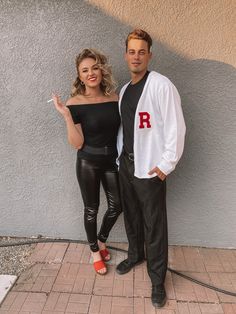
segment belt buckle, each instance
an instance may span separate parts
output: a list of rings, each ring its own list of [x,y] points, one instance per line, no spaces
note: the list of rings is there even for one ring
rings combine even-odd
[[[134,161],[134,154],[133,153],[129,153],[128,155],[128,159],[131,161]]]

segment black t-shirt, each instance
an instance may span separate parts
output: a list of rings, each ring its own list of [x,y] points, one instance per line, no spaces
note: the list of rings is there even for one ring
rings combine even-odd
[[[84,144],[94,147],[102,147],[106,146],[111,147],[116,147],[117,135],[120,123],[120,119],[117,101],[111,101],[99,103],[89,104],[69,105],[67,106],[71,112],[72,118],[75,124],[81,124],[82,129],[84,137]],[[82,150],[78,150],[78,156],[86,159],[90,159],[105,158],[98,155],[88,154]]]
[[[146,73],[140,81],[133,85],[130,83],[127,87],[122,98],[121,105],[121,115],[123,127],[123,133],[124,137],[123,141],[124,145],[124,150],[128,153],[133,153],[134,133],[134,121],[137,105],[141,95],[148,76],[150,72],[148,70]]]

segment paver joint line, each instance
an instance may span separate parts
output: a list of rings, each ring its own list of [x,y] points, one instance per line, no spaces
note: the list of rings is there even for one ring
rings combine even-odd
[[[49,305],[50,301],[56,298],[62,298],[67,300],[65,306],[69,306],[72,312],[77,303],[86,313],[93,313],[97,302],[102,306],[109,303],[107,313],[125,313],[134,314],[139,307],[146,314],[159,312],[152,308],[150,296],[151,284],[146,269],[146,264],[132,270],[131,276],[123,277],[115,274],[115,265],[119,263],[116,252],[114,252],[115,263],[108,264],[110,270],[106,278],[102,279],[96,275],[92,276],[93,269],[90,261],[88,248],[84,247],[80,249],[82,256],[78,263],[69,250],[70,244],[65,246],[58,247],[54,246],[51,253],[46,250],[38,249],[37,253],[41,262],[35,260],[24,276],[22,275],[17,289],[12,289],[4,301],[1,308],[4,313],[16,311],[16,306],[21,307],[18,311],[27,311],[32,305],[32,310],[37,307],[46,313],[50,312]],[[236,298],[225,296],[221,293],[210,290],[195,283],[168,272],[166,280],[168,299],[167,305],[163,309],[163,313],[191,313],[195,309],[200,313],[230,313],[228,309],[232,308],[231,314],[236,308]],[[222,252],[201,249],[197,250],[183,247],[170,247],[171,253],[171,266],[174,270],[178,264],[183,272],[195,274],[199,278],[211,283],[223,282],[228,289],[235,287],[235,274],[233,266],[236,261],[236,254],[231,256],[233,262],[223,269],[218,267],[222,262],[224,256]],[[196,267],[199,256],[203,259],[206,271],[199,271],[203,268]],[[222,260],[215,261],[214,254],[222,255]],[[182,269],[180,259],[184,260],[185,265]],[[64,291],[63,283],[70,291]],[[17,306],[18,298],[24,298]],[[57,312],[56,306],[51,313]],[[57,290],[53,290],[57,283]]]

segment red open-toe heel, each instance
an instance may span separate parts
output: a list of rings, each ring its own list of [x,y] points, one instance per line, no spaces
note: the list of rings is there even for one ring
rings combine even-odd
[[[104,250],[100,250],[100,254],[103,260],[105,261],[109,261],[111,259],[110,252],[106,249],[102,249]]]
[[[93,263],[93,265],[95,270],[97,274],[101,275],[105,275],[107,273],[107,268],[104,262],[102,261],[104,260],[100,260]],[[105,267],[106,271],[103,273],[98,272],[102,269],[104,269]]]

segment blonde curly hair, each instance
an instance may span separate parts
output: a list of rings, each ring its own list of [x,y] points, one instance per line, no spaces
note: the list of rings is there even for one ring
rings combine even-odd
[[[82,61],[86,58],[90,58],[94,59],[96,63],[101,70],[102,76],[102,80],[100,84],[100,87],[104,95],[109,95],[113,92],[115,91],[116,85],[116,84],[113,78],[110,65],[108,65],[108,61],[106,56],[94,49],[89,48],[85,48],[76,58],[76,66],[78,75],[74,83],[73,82],[73,87],[71,92],[71,96],[73,97],[79,94],[85,95],[85,86],[81,81],[79,77],[79,66]]]

